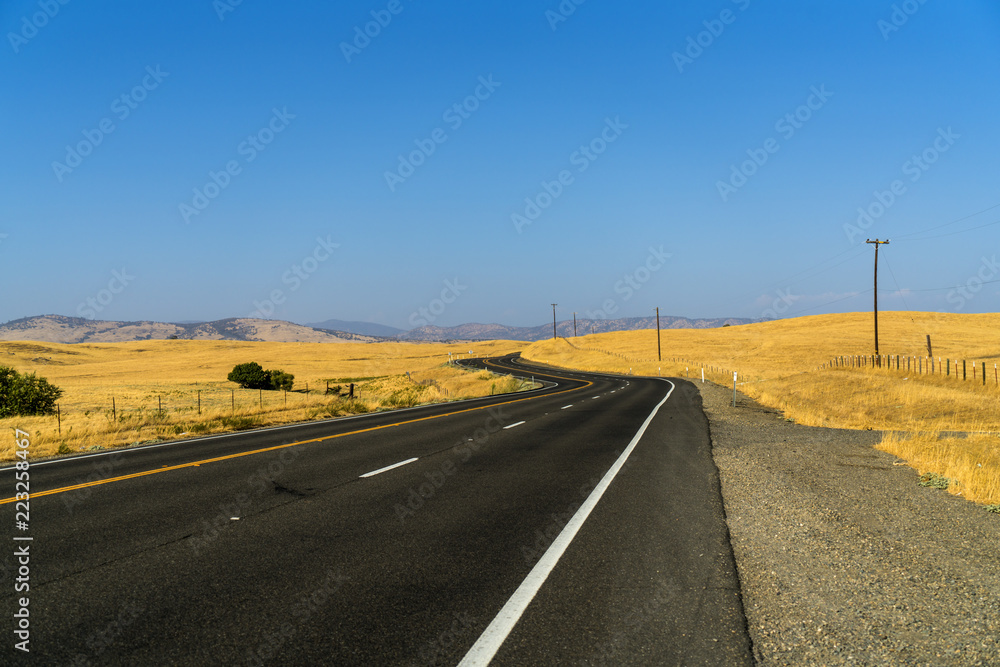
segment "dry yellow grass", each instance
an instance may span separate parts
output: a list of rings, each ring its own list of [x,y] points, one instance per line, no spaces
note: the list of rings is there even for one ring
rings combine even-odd
[[[470,349],[478,356],[507,354],[525,346],[520,342],[495,342],[470,344],[362,343],[327,344],[160,340],[134,343],[84,344],[57,344],[26,342],[0,343],[0,364],[25,372],[35,372],[65,391],[59,402],[63,421],[60,435],[55,416],[2,419],[0,425],[9,429],[19,428],[32,434],[32,456],[42,456],[240,429],[513,391],[522,388],[518,382],[486,373],[466,371],[446,364],[450,355],[468,357]],[[254,360],[267,369],[280,369],[295,375],[295,392],[243,390],[225,379],[235,365]],[[13,458],[13,437],[0,443],[0,460]],[[355,401],[347,400],[348,385],[355,382]],[[326,396],[327,381],[334,392],[340,384],[340,391]]]
[[[947,487],[950,493],[962,496],[970,500],[983,503],[1000,503],[1000,475],[995,474],[1000,468],[1000,447],[996,435],[976,434],[962,438],[888,433],[877,447],[906,461],[920,473],[935,473],[954,481]]]
[[[808,425],[910,432],[904,450],[901,439],[886,439],[886,450],[910,461],[918,450],[927,450],[931,466],[943,453],[937,434],[945,431],[984,432],[984,447],[1000,447],[1000,390],[994,377],[994,364],[1000,362],[1000,314],[963,315],[907,312],[880,313],[880,351],[885,355],[926,356],[926,335],[931,334],[936,371],[941,371],[937,358],[974,361],[979,369],[974,382],[970,366],[968,380],[884,369],[819,368],[837,356],[871,353],[873,348],[872,315],[867,313],[825,315],[708,330],[662,330],[663,363],[657,361],[656,330],[599,334],[535,343],[522,352],[526,358],[554,365],[607,372],[698,377],[704,367],[707,379],[731,387],[733,370],[739,372],[739,390],[763,404],[779,409],[787,418]],[[992,458],[960,471],[961,464],[940,459],[938,467],[949,465],[965,497],[982,502],[1000,503],[1000,468]],[[987,364],[987,384],[983,387],[980,363]]]

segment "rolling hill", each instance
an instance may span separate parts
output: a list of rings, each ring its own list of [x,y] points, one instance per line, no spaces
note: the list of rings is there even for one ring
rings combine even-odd
[[[146,321],[136,322],[120,322],[93,320],[55,315],[45,315],[15,320],[0,326],[0,340],[63,343],[101,343],[172,339],[193,340],[222,340],[278,342],[320,342],[329,343],[352,342],[374,342],[377,338],[350,333],[322,330],[282,321],[241,318],[233,318],[201,323],[177,324]]]

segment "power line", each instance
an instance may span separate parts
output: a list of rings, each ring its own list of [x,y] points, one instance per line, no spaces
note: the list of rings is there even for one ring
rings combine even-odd
[[[762,288],[765,291],[779,285],[786,284],[796,278],[802,277],[806,274],[811,274],[806,277],[814,277],[840,266],[857,258],[860,254],[862,246],[855,246],[830,257],[815,264],[804,270],[775,282],[769,284]],[[825,268],[819,268],[826,264],[841,257],[848,253],[854,253],[854,255],[842,261]],[[744,296],[754,293],[759,290],[744,292]]]
[[[797,311],[786,315],[786,317],[790,317],[822,308],[830,305],[862,296],[872,291],[871,289],[862,291],[822,304]]]
[[[973,231],[994,225],[1000,224],[1000,220],[976,227],[931,237],[913,238],[922,234],[949,226],[975,217],[989,211],[1000,208],[1000,203],[962,217],[952,221],[907,234],[897,236],[897,242],[902,240],[915,241],[928,240]],[[817,263],[802,271],[767,285],[760,289],[768,290],[777,285],[788,282],[811,272],[810,278],[835,268],[854,259],[854,256],[848,258],[843,261],[825,268],[819,268],[851,252],[858,254],[861,246],[854,246]],[[759,290],[744,292],[743,296],[751,294]]]
[[[904,308],[908,311],[911,311],[903,295],[903,292],[898,283],[894,275],[894,273],[889,262],[888,261],[888,257],[885,258],[886,265],[889,270],[891,276],[895,285],[900,298],[902,300]],[[911,319],[912,322],[912,316]]]
[[[960,289],[969,286],[967,285],[958,285],[956,286],[935,288],[915,289],[906,289],[910,292],[930,292]],[[1000,283],[1000,279],[996,280],[982,281],[978,284],[984,285],[989,284]]]
[[[977,212],[952,221],[935,226],[926,229],[897,236],[897,241],[919,235],[931,231],[937,230],[977,216],[988,211],[998,208],[1000,208],[1000,204],[996,204]],[[971,229],[963,231],[973,231]],[[997,223],[989,223],[993,225]],[[963,232],[955,232],[959,234]]]
[[[903,238],[904,241],[919,241],[928,240],[947,237],[981,229],[995,225],[1000,224],[1000,220],[996,220],[996,221],[975,227],[942,234],[917,238],[912,238],[912,235]],[[896,238],[899,240],[900,236]],[[913,234],[919,234],[919,232]]]

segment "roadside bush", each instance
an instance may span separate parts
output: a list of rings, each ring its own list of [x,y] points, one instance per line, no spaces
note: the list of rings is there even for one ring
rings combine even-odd
[[[291,391],[294,384],[294,375],[278,370],[264,370],[257,362],[250,362],[239,364],[228,374],[227,379],[238,384],[242,388],[249,389],[282,390]]]
[[[291,391],[294,384],[294,375],[286,373],[280,370],[271,370],[266,372],[269,376],[271,387],[276,390],[282,390]]]
[[[237,383],[241,388],[250,389],[271,389],[271,383],[270,375],[255,361],[236,365],[227,377],[228,380]]]
[[[45,378],[37,377],[34,373],[28,374],[18,373],[15,369],[7,367],[0,367],[0,417],[40,415],[51,414],[55,412],[55,404],[62,394],[62,390],[48,382]]]

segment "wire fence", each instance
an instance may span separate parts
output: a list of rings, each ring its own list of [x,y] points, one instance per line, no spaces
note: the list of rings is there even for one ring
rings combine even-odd
[[[873,355],[840,355],[819,366],[819,370],[836,369],[861,369],[880,370],[922,376],[936,376],[962,382],[971,382],[984,386],[1000,387],[1000,369],[995,361],[991,364],[982,360],[954,359],[946,357],[871,354]]]

